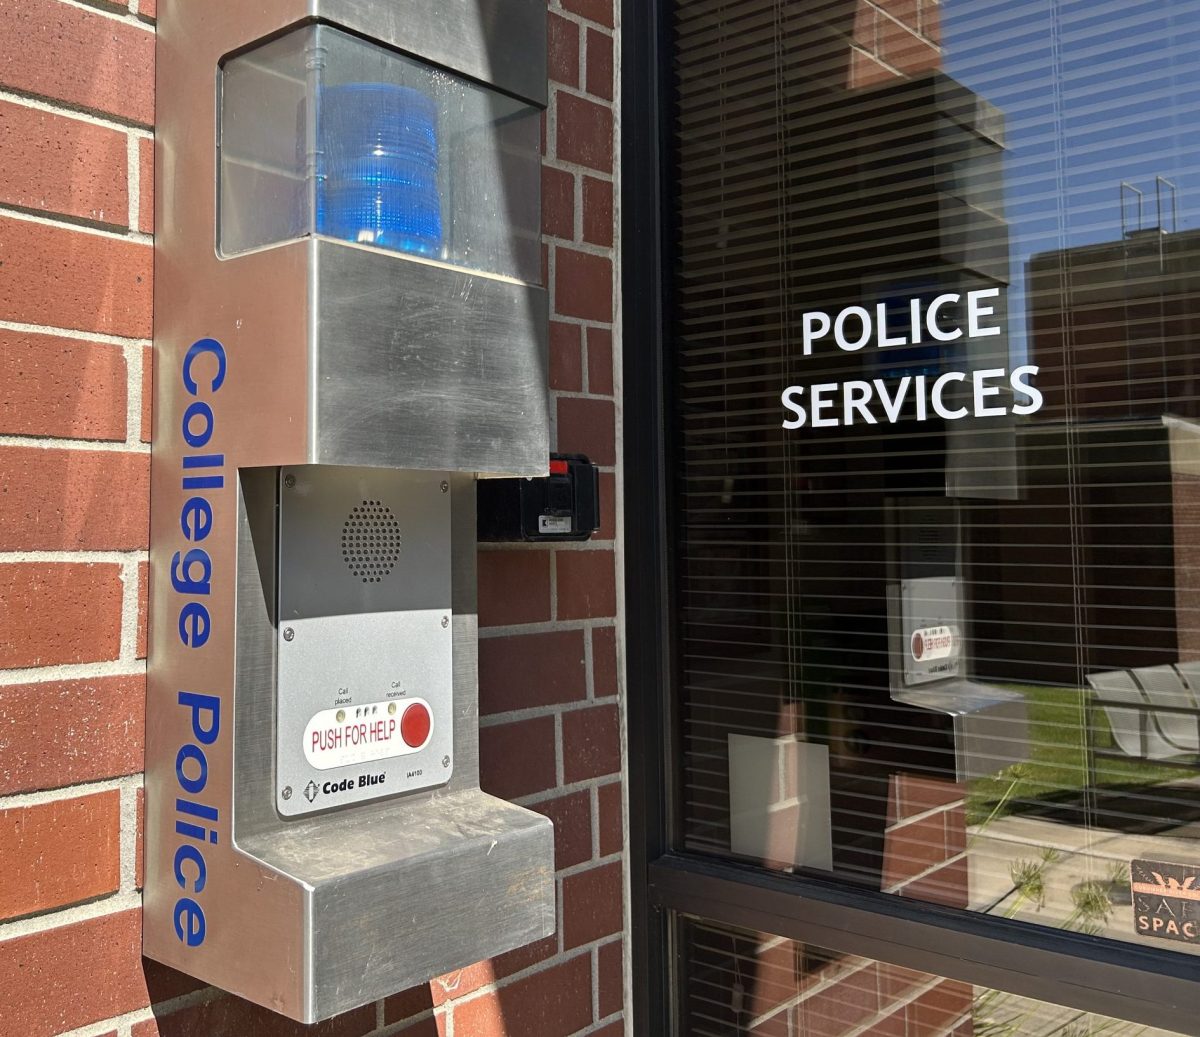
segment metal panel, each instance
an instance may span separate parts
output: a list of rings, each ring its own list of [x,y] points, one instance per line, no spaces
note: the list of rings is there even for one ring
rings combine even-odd
[[[500,89],[544,108],[547,102],[546,41],[545,5],[538,0],[309,0],[315,15]]]
[[[318,466],[302,466],[281,469],[279,520],[279,619],[281,623],[327,616],[431,610],[449,613],[451,594],[451,503],[449,477],[443,473]]]
[[[288,622],[279,632],[276,762],[276,809],[289,817],[447,783],[453,772],[453,727],[451,641],[447,611],[417,610],[405,612],[323,617]],[[403,742],[401,725],[408,706],[415,699],[431,718],[429,738],[415,753]],[[313,740],[321,740],[324,732],[339,744],[322,753],[330,763],[312,759]]]
[[[545,818],[495,799],[474,789],[404,803],[398,808],[379,803],[291,824],[285,829],[247,841],[248,852],[308,886],[306,937],[314,951],[305,974],[311,998],[305,1018],[323,1019],[549,935],[554,931],[553,828]]]
[[[315,375],[316,415],[312,453],[318,463],[449,469],[513,475],[545,475],[549,452],[547,345],[548,325],[546,293],[540,288],[328,241],[317,241],[313,308],[317,315]]]

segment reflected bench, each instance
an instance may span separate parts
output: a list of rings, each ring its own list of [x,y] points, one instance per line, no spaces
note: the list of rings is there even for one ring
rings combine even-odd
[[[1114,741],[1124,756],[1138,759],[1171,762],[1182,756],[1200,755],[1200,661],[1169,665],[1100,672],[1087,675],[1087,682],[1096,693],[1094,703],[1102,708],[1108,720]]]

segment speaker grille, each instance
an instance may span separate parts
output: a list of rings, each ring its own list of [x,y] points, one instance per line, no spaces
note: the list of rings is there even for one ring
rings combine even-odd
[[[399,558],[401,547],[401,534],[400,525],[390,508],[377,500],[363,500],[359,506],[353,508],[344,523],[341,542],[343,558],[350,572],[364,583],[379,583],[391,573]]]

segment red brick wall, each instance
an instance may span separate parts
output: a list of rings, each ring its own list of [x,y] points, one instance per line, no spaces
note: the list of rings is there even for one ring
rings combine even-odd
[[[84,1037],[269,1037],[306,1030],[141,959],[139,902],[152,296],[152,150],[155,0],[0,0],[0,1037],[49,1037],[81,1029]],[[482,763],[484,788],[549,815],[556,823],[559,932],[546,941],[364,1008],[314,1030],[326,1037],[355,1037],[377,1032],[454,1037],[623,1033],[623,845],[616,555],[616,385],[613,332],[616,42],[613,0],[549,0],[551,99],[545,130],[545,265],[553,312],[550,369],[558,450],[586,452],[603,467],[604,527],[592,543],[551,550],[503,548],[480,553]]]

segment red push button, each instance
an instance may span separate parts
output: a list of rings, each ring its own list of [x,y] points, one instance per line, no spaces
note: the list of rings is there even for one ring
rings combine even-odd
[[[431,727],[431,717],[428,709],[423,704],[413,703],[408,706],[401,719],[401,734],[404,741],[409,747],[418,748],[424,744],[430,735]]]

